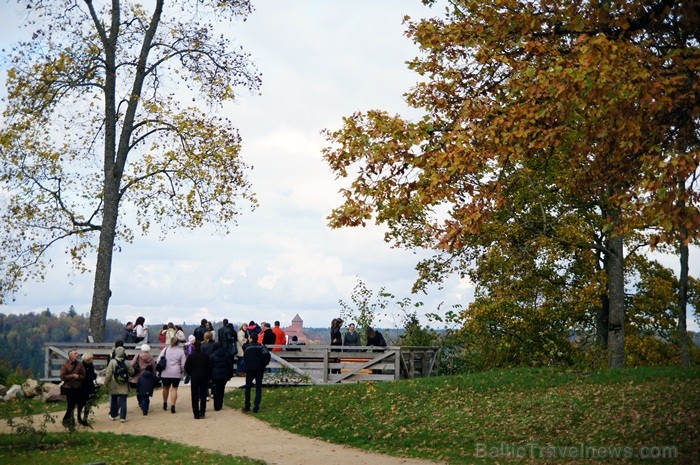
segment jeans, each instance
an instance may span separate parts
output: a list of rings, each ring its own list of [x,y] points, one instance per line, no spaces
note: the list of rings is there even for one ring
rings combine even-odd
[[[137,395],[137,399],[140,407],[143,412],[148,412],[150,404],[150,396],[146,395]]]
[[[126,419],[127,407],[127,394],[112,394],[110,404],[110,417],[114,418],[118,416],[121,419]]]

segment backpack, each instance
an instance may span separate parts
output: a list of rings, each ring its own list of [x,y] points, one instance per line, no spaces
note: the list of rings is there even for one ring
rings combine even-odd
[[[116,361],[116,367],[114,371],[114,378],[118,383],[123,384],[127,382],[129,377],[128,368],[126,364],[123,360],[119,360],[115,359]]]
[[[166,348],[156,365],[156,371],[160,376],[160,373],[166,369],[167,363],[166,356],[167,352],[167,348]]]

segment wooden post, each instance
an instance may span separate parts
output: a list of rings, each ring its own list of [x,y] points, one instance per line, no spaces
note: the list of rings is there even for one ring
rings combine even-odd
[[[324,383],[328,383],[329,379],[329,349],[326,349],[324,353],[323,362],[323,381]]]
[[[44,379],[48,379],[50,375],[50,368],[51,364],[50,357],[50,350],[48,346],[45,346],[45,353],[44,374]]]
[[[401,365],[400,362],[400,348],[396,349],[394,349],[394,380],[398,381],[400,378]]]

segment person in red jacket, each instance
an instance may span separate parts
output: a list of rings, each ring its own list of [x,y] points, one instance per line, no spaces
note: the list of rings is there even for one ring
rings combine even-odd
[[[275,345],[286,345],[286,336],[285,331],[281,329],[279,320],[274,322],[274,327],[272,330],[275,335]],[[274,351],[282,351],[283,349],[279,347],[271,349]]]

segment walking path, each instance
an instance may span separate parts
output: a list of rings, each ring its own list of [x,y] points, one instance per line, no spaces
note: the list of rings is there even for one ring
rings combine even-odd
[[[180,385],[175,415],[163,410],[161,389],[156,391],[151,401],[151,408],[148,416],[143,416],[137,406],[136,398],[128,398],[128,413],[126,422],[111,421],[108,414],[109,408],[107,403],[100,404],[98,408],[94,409],[92,431],[151,436],[236,456],[243,456],[265,460],[269,465],[340,465],[370,463],[374,465],[428,465],[437,463],[416,459],[391,457],[293,434],[273,427],[249,414],[225,407],[219,412],[214,411],[210,401],[204,420],[194,420],[191,408],[190,387]],[[54,416],[57,420],[56,424],[47,426],[50,431],[62,430],[60,422],[64,412],[57,412]],[[5,422],[0,422],[0,433],[11,433],[10,429]],[[234,378],[227,388],[234,389],[240,378]],[[264,391],[262,409],[265,404]]]

